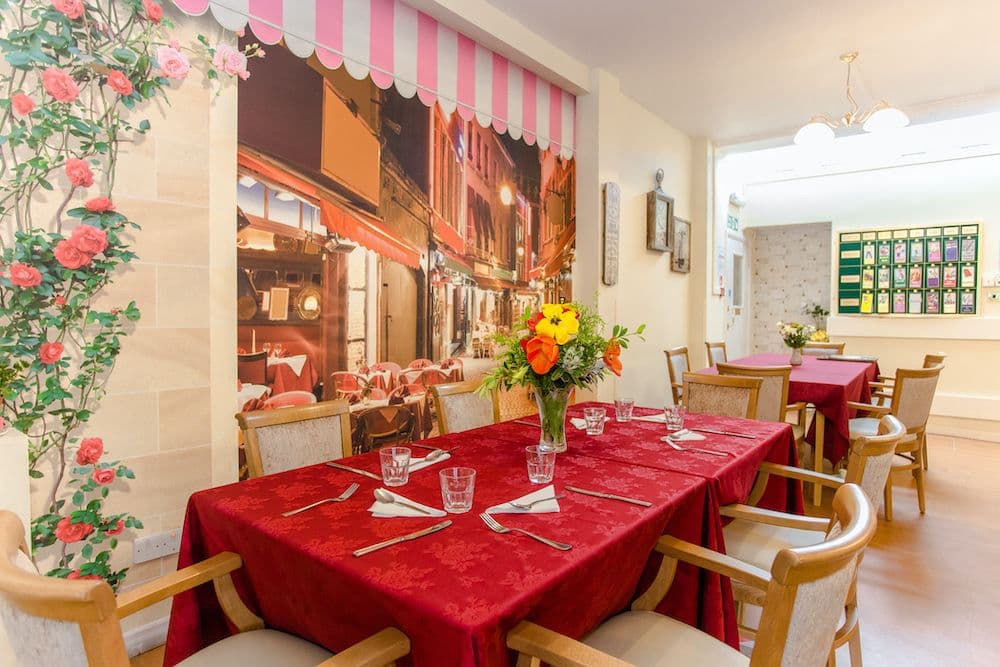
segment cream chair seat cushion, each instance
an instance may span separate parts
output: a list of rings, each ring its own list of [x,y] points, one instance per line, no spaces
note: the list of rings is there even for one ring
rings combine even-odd
[[[330,652],[308,641],[274,630],[265,629],[235,634],[209,646],[179,663],[177,667],[269,667],[273,666],[290,667],[314,667],[334,655]]]
[[[749,659],[726,644],[684,623],[654,612],[640,611],[623,613],[610,619],[584,638],[583,643],[639,667],[680,667],[690,665],[710,665],[714,667],[747,667]]]
[[[816,545],[825,541],[826,537],[823,532],[777,526],[737,518],[723,528],[726,554],[741,561],[755,566],[769,572],[777,554],[782,549]]]

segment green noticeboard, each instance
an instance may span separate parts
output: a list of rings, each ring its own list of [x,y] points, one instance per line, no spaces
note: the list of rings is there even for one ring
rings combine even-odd
[[[844,232],[840,233],[838,247],[838,312],[842,314],[885,315],[976,315],[979,274],[980,225],[976,223],[913,228]]]

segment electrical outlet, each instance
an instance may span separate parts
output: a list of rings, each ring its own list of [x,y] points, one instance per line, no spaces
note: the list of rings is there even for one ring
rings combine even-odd
[[[1000,292],[996,291],[989,293],[988,297],[990,301],[994,301],[995,302],[1000,301]]]
[[[135,540],[134,544],[133,561],[137,564],[179,553],[181,534],[180,528],[175,530],[162,532],[144,537]]]

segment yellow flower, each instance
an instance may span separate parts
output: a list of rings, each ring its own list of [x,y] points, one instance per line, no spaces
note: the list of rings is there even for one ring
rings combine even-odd
[[[811,336],[810,340],[817,342],[828,342],[829,338],[825,329],[819,329]]]
[[[562,345],[569,341],[569,339],[577,334],[579,330],[578,314],[576,310],[559,304],[544,304],[541,310],[543,318],[534,326],[537,334],[553,338],[557,344]]]

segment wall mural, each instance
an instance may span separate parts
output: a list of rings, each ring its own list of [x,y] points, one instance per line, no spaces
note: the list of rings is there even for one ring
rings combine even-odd
[[[313,391],[320,399],[355,394],[366,382],[350,375],[381,362],[404,369],[420,359],[435,372],[444,361],[445,378],[476,377],[491,366],[492,334],[509,329],[526,309],[573,299],[570,273],[575,241],[575,162],[450,113],[375,85],[369,77],[356,81],[342,68],[330,70],[312,56],[305,60],[276,45],[239,90],[238,281],[240,362],[251,378],[255,352],[271,354],[263,382],[240,393],[248,401],[292,390]],[[379,381],[371,393],[415,390],[442,377],[431,371],[400,379]]]

